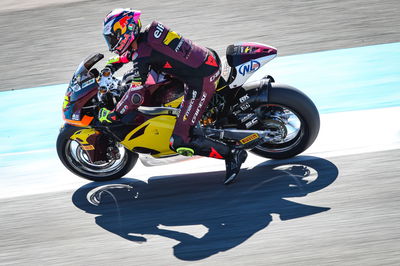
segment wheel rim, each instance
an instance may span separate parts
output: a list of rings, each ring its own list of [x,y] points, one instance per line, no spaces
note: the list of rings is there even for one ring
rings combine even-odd
[[[68,140],[65,147],[65,155],[70,165],[77,171],[82,174],[100,177],[108,177],[119,172],[126,164],[128,160],[128,155],[126,151],[122,146],[118,147],[120,154],[120,159],[114,159],[104,162],[92,163],[86,153],[81,147],[77,141]]]
[[[302,118],[296,114],[296,112],[287,107],[282,105],[270,105],[264,106],[265,110],[266,117],[260,121],[262,130],[268,130],[271,132],[273,139],[255,147],[255,148],[264,152],[277,153],[286,151],[291,150],[300,143],[303,138],[305,134],[305,128],[304,123]]]

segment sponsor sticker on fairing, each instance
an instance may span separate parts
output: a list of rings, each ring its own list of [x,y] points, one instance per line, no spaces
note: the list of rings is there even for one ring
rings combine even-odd
[[[95,79],[91,79],[87,81],[82,84],[82,88],[84,88],[93,84],[94,82],[95,84]]]
[[[257,60],[251,60],[251,61],[245,64],[241,65],[239,69],[239,73],[243,76],[244,76],[248,73],[254,72],[255,71],[259,69],[261,65]]]
[[[92,145],[81,145],[81,147],[82,149],[87,151],[94,150],[95,150],[94,146]]]
[[[240,140],[240,143],[245,144],[246,144],[254,140],[259,138],[259,135],[256,133],[254,133]]]
[[[245,117],[244,117],[240,119],[241,123],[242,123],[250,119],[254,114],[252,113],[247,114]]]
[[[249,128],[253,126],[258,123],[258,118],[256,117],[254,118],[250,121],[245,124],[246,128]]]
[[[242,111],[244,111],[248,109],[249,107],[250,109],[250,104],[246,103],[243,104],[239,106]]]
[[[242,103],[249,99],[250,98],[248,94],[245,95],[240,98],[239,97],[239,102]]]

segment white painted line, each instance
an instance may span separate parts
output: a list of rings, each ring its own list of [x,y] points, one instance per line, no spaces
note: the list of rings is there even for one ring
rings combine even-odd
[[[323,158],[396,149],[400,149],[400,123],[396,122],[400,116],[400,107],[369,110],[321,115],[321,128],[319,136],[314,144],[304,155],[311,155]],[[0,198],[5,198],[71,190],[76,189],[89,182],[72,174],[62,165],[57,156],[55,149],[47,149],[34,152],[14,153],[10,156],[1,158],[7,161],[7,166],[1,167],[0,190]],[[202,158],[163,166],[145,167],[139,162],[127,176],[147,182],[148,178],[167,178],[172,175],[177,175],[221,171],[221,186],[224,176],[225,166],[224,161],[210,158]],[[250,153],[248,158],[243,168],[252,168],[267,160]]]

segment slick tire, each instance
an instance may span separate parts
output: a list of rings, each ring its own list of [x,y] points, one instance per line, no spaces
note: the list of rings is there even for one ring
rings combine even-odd
[[[294,138],[289,141],[281,143],[277,143],[267,142],[261,145],[259,145],[250,151],[265,158],[278,159],[285,159],[293,157],[303,152],[313,144],[319,132],[320,126],[320,119],[318,111],[311,99],[299,90],[291,86],[287,85],[272,83],[268,93],[268,103],[260,107],[267,112],[269,108],[282,108],[290,111],[297,117],[300,122],[299,132]]]
[[[76,175],[83,178],[93,181],[98,181],[98,182],[118,179],[124,176],[132,170],[136,163],[138,158],[138,155],[124,148],[120,148],[121,158],[118,160],[100,163],[92,163],[89,159],[76,141],[71,140],[71,136],[77,131],[83,129],[66,124],[60,131],[56,144],[58,157],[66,168]]]

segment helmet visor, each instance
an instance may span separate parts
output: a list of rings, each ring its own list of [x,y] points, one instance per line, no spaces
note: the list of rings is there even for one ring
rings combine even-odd
[[[118,41],[119,41],[117,37],[113,34],[112,33],[110,34],[105,34],[103,35],[105,39],[109,49],[109,51],[113,52],[117,45],[118,45]]]

